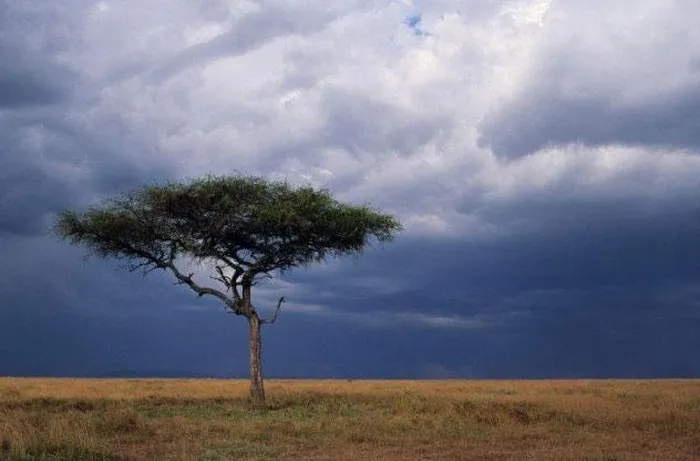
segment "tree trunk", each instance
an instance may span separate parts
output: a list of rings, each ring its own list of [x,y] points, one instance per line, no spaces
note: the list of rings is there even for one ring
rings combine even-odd
[[[258,408],[264,408],[266,404],[265,395],[261,370],[261,341],[260,320],[256,313],[248,317],[250,333],[249,340],[249,359],[250,381],[250,394],[253,405]]]

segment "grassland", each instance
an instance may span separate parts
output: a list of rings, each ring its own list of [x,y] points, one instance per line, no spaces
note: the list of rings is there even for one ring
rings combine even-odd
[[[270,409],[259,412],[248,407],[246,381],[206,380],[92,380],[4,378],[0,380],[0,460],[123,460],[413,460],[572,460],[581,461],[674,460],[700,460],[700,381],[267,381]]]

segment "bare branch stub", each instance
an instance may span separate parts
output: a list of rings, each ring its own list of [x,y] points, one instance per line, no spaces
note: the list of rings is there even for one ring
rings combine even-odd
[[[276,308],[273,314],[269,319],[265,319],[261,320],[261,324],[272,324],[276,321],[278,316],[281,309],[282,304],[286,301],[284,297],[280,297],[277,304]]]

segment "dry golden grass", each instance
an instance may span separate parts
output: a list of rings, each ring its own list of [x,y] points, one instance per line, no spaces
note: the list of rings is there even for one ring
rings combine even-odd
[[[264,412],[251,409],[247,403],[247,381],[208,380],[150,380],[22,379],[0,378],[0,460],[30,460],[354,460],[568,460],[575,461],[700,460],[700,381],[287,381],[271,380],[266,383],[271,409]]]

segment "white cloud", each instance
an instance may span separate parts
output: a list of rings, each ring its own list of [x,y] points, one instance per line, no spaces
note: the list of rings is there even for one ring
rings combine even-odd
[[[299,1],[202,2],[153,0],[135,5],[121,2],[74,3],[70,31],[48,33],[33,41],[45,44],[53,36],[65,35],[56,58],[79,75],[80,91],[66,111],[66,122],[104,144],[116,145],[123,162],[133,165],[165,165],[176,177],[242,171],[330,187],[343,200],[373,203],[402,217],[410,233],[425,235],[501,235],[506,224],[493,218],[501,213],[518,215],[521,204],[573,199],[593,202],[667,200],[692,195],[700,165],[680,148],[664,152],[646,145],[538,146],[530,156],[513,162],[499,159],[478,140],[485,121],[492,120],[492,137],[504,136],[515,146],[519,138],[508,138],[510,128],[527,140],[530,132],[507,121],[499,125],[498,112],[533,87],[542,69],[557,67],[551,58],[571,54],[562,73],[550,77],[561,95],[601,95],[621,106],[639,106],[667,94],[687,89],[695,81],[689,64],[693,48],[682,43],[700,43],[696,30],[687,26],[697,6],[688,1],[672,5],[656,1],[634,2],[634,14],[629,14],[631,2],[554,2],[550,0],[389,2],[350,0],[323,5]],[[79,180],[86,171],[72,159],[60,168]],[[411,15],[421,15],[421,27],[430,34],[417,35],[405,23]],[[522,121],[538,119],[538,107],[529,105]],[[69,15],[56,13],[65,23]]]

